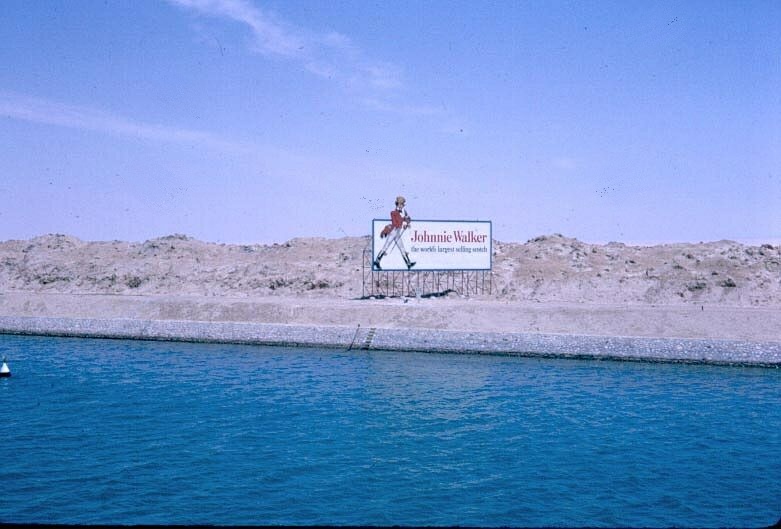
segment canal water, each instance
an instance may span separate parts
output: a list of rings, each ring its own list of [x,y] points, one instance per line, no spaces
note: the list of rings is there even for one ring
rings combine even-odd
[[[773,369],[398,352],[376,352],[63,338],[0,336],[0,355],[6,356],[14,376],[0,381],[2,463],[0,467],[0,522],[42,522],[77,524],[320,524],[536,526],[758,526],[775,524],[781,514],[781,370]]]

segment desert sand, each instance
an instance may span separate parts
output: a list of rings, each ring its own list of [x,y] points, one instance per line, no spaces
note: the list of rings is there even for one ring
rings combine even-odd
[[[60,234],[0,242],[0,316],[51,316],[257,322],[477,331],[750,340],[762,342],[781,342],[781,247],[770,245],[750,246],[731,241],[632,247],[621,243],[589,244],[557,234],[537,237],[524,243],[495,242],[490,292],[466,297],[446,290],[427,297],[364,298],[365,251],[370,245],[369,237],[302,238],[275,245],[238,245],[204,242],[182,235],[171,235],[137,243],[117,241],[90,242]]]

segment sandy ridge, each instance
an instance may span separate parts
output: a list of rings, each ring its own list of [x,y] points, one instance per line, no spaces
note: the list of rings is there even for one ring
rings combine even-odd
[[[538,237],[524,243],[495,242],[492,293],[466,298],[453,293],[428,299],[412,298],[361,299],[368,237],[295,239],[279,245],[234,245],[203,242],[179,234],[137,243],[117,241],[87,242],[64,235],[47,235],[24,241],[0,241],[0,317],[131,319],[158,321],[236,322],[465,332],[553,334],[588,336],[737,340],[759,343],[781,342],[781,249],[772,245],[749,246],[730,241],[638,247],[615,243],[596,245],[557,235]]]
[[[88,242],[64,235],[47,235],[28,240],[0,242],[0,291],[124,294],[165,294],[243,297],[293,296],[350,299],[362,296],[364,252],[370,245],[369,237],[348,237],[337,239],[307,238],[269,245],[237,245],[202,242],[183,235],[173,235],[138,243],[116,241]],[[680,305],[706,304],[781,307],[781,248],[772,245],[750,246],[730,241],[650,246],[628,246],[621,243],[590,244],[559,235],[537,237],[523,244],[494,241],[493,293],[483,299],[516,302],[551,302]]]

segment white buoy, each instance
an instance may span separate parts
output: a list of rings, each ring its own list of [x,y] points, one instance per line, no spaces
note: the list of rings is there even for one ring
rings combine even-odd
[[[5,357],[0,368],[0,377],[10,377],[11,373],[6,361]]]

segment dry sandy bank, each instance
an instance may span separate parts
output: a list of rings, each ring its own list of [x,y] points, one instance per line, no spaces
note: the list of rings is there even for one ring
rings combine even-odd
[[[64,235],[47,235],[24,241],[0,241],[0,316],[78,317],[273,323],[498,332],[741,340],[757,342],[781,342],[781,248],[772,245],[748,246],[731,241],[639,247],[615,243],[596,245],[557,235],[538,237],[522,244],[495,241],[491,294],[470,298],[449,295],[427,299],[411,298],[361,299],[365,250],[370,245],[367,236],[336,239],[308,238],[270,245],[236,245],[208,243],[177,234],[140,243],[116,241],[88,242]]]
[[[128,295],[34,293],[26,292],[7,292],[0,295],[0,316],[125,319],[218,322],[240,322],[399,329],[405,328],[481,332],[526,333],[702,339],[713,340],[741,340],[753,342],[781,342],[781,309],[758,307],[617,305],[570,303],[525,303],[446,298],[410,299],[389,298],[372,300],[305,298],[296,297],[248,298],[159,295],[132,296]]]

